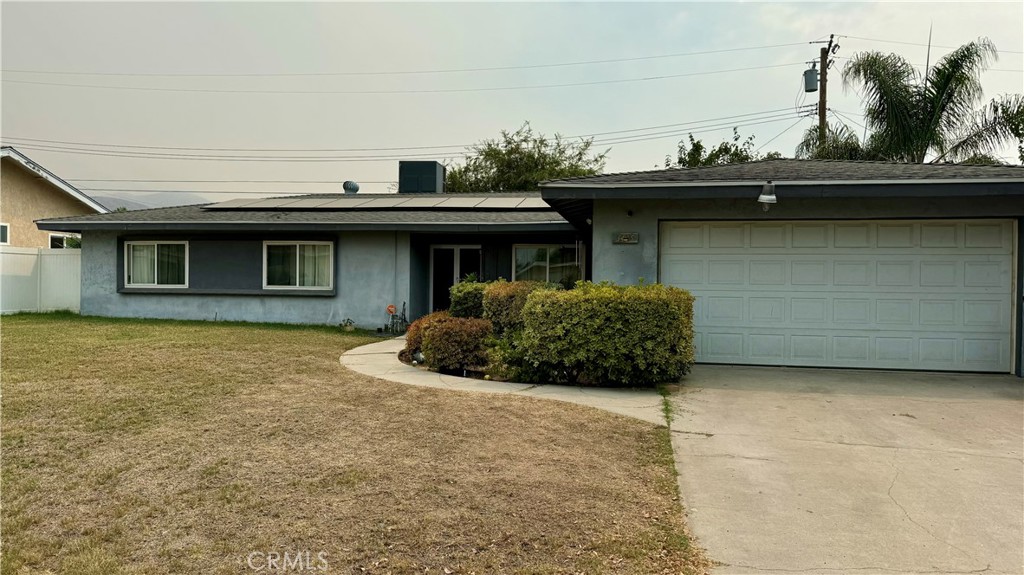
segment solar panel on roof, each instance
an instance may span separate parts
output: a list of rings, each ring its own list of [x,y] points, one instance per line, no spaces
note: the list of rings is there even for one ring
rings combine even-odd
[[[484,198],[474,197],[468,197],[463,196],[459,197],[449,197],[436,207],[441,209],[466,208],[473,208],[484,200]]]
[[[228,200],[207,206],[207,209],[211,209],[232,208],[237,207],[246,203],[253,201],[251,198],[243,198],[239,199]]]
[[[308,209],[317,208],[333,201],[336,199],[332,197],[320,198],[312,198],[306,197],[295,202],[289,205],[289,208],[294,209],[302,208],[303,209]]]
[[[368,203],[360,205],[361,209],[372,209],[391,208],[396,207],[410,201],[410,198],[396,197],[377,197],[371,199]]]
[[[541,198],[537,197],[529,197],[524,199],[515,207],[518,209],[550,209],[550,205]]]
[[[300,197],[293,197],[289,198],[270,198],[259,200],[254,200],[239,207],[245,208],[283,208],[295,203],[301,199]]]
[[[408,199],[402,206],[404,208],[426,208],[435,207],[444,202],[446,198],[442,197],[427,198],[421,197]]]
[[[516,197],[496,197],[494,198],[487,198],[477,205],[476,208],[481,209],[514,209],[522,200],[522,198]]]

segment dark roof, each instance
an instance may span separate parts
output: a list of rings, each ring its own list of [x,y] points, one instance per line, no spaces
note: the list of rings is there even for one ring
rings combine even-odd
[[[449,210],[424,208],[406,209],[397,208],[383,209],[253,209],[221,207],[216,204],[202,204],[40,220],[37,224],[40,229],[56,231],[79,231],[87,229],[203,230],[375,230],[442,231],[494,231],[573,230],[572,226],[551,208],[525,210],[479,209],[463,209]],[[439,194],[385,194],[389,197],[435,196]],[[539,192],[513,194],[539,198]],[[317,198],[330,196],[317,194],[302,197]]]
[[[975,180],[1024,181],[1024,167],[950,164],[911,164],[884,162],[782,159],[770,159],[739,164],[618,173],[549,181],[541,184],[542,188],[567,187],[612,187],[624,185],[681,185],[720,182],[764,182],[768,180],[778,183],[813,182],[820,183],[857,182],[906,182],[918,180]]]

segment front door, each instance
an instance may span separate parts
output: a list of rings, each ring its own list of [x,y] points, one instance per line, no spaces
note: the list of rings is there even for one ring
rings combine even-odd
[[[451,304],[449,288],[471,274],[479,278],[481,271],[481,249],[479,245],[466,246],[452,245],[431,246],[431,288],[430,307],[431,311],[447,310]]]

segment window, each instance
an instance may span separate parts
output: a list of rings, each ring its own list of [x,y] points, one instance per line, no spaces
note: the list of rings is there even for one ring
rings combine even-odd
[[[289,288],[294,289],[331,289],[333,277],[333,244],[329,242],[291,242],[265,241],[264,246],[264,288],[273,289]]]
[[[81,241],[79,236],[72,234],[49,234],[49,247],[52,249],[77,249],[81,247]]]
[[[580,252],[575,245],[522,245],[514,247],[514,261],[513,280],[531,280],[569,285],[583,278]]]
[[[125,242],[125,285],[129,287],[187,287],[188,279],[188,242]]]
[[[0,223],[0,245],[5,245],[10,243],[9,238],[9,224],[5,223]]]

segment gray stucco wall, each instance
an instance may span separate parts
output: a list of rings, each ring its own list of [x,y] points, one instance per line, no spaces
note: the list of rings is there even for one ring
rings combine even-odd
[[[85,231],[82,243],[82,281],[81,314],[102,316],[322,324],[337,324],[349,317],[358,325],[371,328],[383,325],[387,321],[386,306],[393,303],[400,309],[403,302],[409,300],[409,235],[404,232],[346,232],[335,235],[335,296],[261,294],[257,295],[218,295],[191,293],[118,293],[120,243],[117,233]],[[220,267],[206,260],[202,266],[190,267],[190,286],[208,288],[219,284],[209,276],[213,270],[226,276],[239,274],[238,261],[262,267],[262,256],[240,255],[241,244],[226,236],[219,255],[224,261]],[[218,246],[216,240],[196,240],[196,249],[202,241],[207,248]],[[187,235],[174,239],[190,239]]]
[[[648,282],[658,281],[658,238],[660,221],[683,220],[743,220],[760,221],[814,219],[844,219],[1009,217],[1019,215],[1024,208],[1016,198],[955,199],[901,198],[878,198],[854,200],[788,199],[780,196],[779,202],[766,213],[754,199],[704,200],[675,201],[671,200],[599,200],[594,202],[592,253],[593,280],[635,285],[641,277]],[[614,245],[612,239],[620,232],[636,232],[640,235],[638,244]]]

